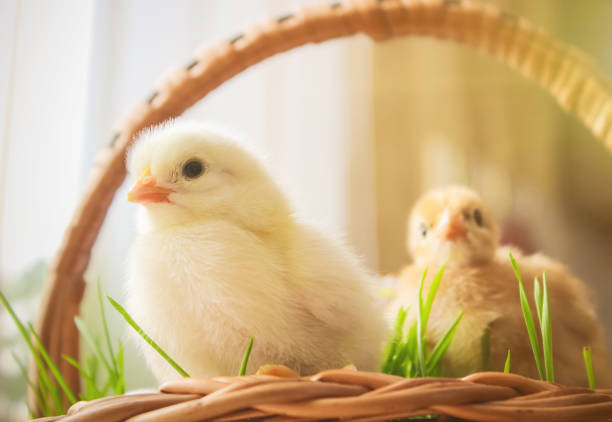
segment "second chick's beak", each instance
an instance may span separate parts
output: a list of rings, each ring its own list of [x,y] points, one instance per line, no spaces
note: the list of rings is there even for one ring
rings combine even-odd
[[[150,172],[150,167],[147,167],[133,187],[128,193],[127,198],[130,202],[150,203],[171,202],[168,198],[169,194],[175,192],[171,189],[165,188],[157,185],[155,179]]]
[[[450,241],[454,241],[466,237],[467,231],[466,227],[463,220],[461,213],[451,213],[446,210],[443,220],[443,225],[445,225],[443,233],[444,239]]]

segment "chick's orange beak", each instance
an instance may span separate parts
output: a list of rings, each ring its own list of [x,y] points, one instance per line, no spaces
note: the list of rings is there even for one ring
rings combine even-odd
[[[463,221],[461,214],[454,214],[450,216],[444,234],[444,239],[450,241],[454,241],[460,238],[466,238],[467,230]]]
[[[150,168],[147,167],[133,187],[128,193],[127,198],[129,202],[151,203],[170,202],[167,196],[175,191],[170,189],[158,186],[156,183],[155,179],[150,173]]]

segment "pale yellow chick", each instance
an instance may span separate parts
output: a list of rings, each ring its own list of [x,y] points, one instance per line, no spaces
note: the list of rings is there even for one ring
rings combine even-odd
[[[283,364],[304,375],[353,363],[362,370],[377,370],[385,325],[373,296],[371,276],[342,244],[296,218],[284,194],[257,158],[229,137],[202,125],[172,122],[142,133],[130,153],[128,168],[136,183],[127,198],[140,205],[139,232],[133,242],[128,267],[128,309],[146,332],[193,377],[237,375],[249,337],[255,338],[247,372],[252,373],[263,364]],[[180,377],[150,346],[141,342],[145,358],[159,381]]]
[[[511,372],[538,378],[538,374],[530,346],[520,305],[518,284],[511,265],[508,248],[499,247],[499,227],[476,193],[466,187],[454,186],[428,192],[416,204],[409,218],[407,246],[415,262],[402,271],[397,289],[397,298],[390,308],[393,313],[400,306],[411,306],[410,314],[415,318],[418,285],[424,268],[430,269],[424,290],[428,289],[434,273],[445,263],[446,269],[433,305],[427,332],[427,341],[435,345],[462,309],[465,313],[444,361],[443,372],[450,376],[461,376],[483,370],[503,370],[507,349],[511,349]],[[567,385],[588,386],[582,355],[582,346],[592,346],[598,386],[611,386],[611,376],[608,364],[603,330],[588,294],[587,286],[556,261],[541,254],[526,256],[513,249],[535,317],[535,305],[533,301],[534,278],[546,271],[552,320],[552,338],[556,381]],[[488,327],[490,331],[490,354],[487,368],[483,368],[481,336]]]

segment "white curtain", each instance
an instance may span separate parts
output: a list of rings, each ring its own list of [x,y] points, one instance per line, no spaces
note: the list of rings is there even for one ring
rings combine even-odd
[[[22,1],[0,1],[0,52],[0,125],[2,137],[0,152],[0,227],[1,239],[0,263],[3,275],[16,274],[38,257],[48,257],[57,246],[82,188],[81,163],[85,145],[83,137],[87,112],[85,107],[89,84],[89,56],[91,45],[93,2],[89,1]]]

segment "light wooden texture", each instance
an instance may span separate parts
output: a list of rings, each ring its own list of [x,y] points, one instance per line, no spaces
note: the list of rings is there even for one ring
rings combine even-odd
[[[612,150],[612,98],[608,81],[578,51],[555,40],[522,18],[506,14],[489,5],[467,1],[441,1],[358,0],[345,3],[323,4],[309,7],[251,28],[231,39],[200,50],[188,65],[169,71],[145,102],[134,107],[118,125],[111,145],[101,153],[92,172],[83,199],[74,214],[56,258],[50,267],[38,316],[36,327],[51,357],[58,365],[72,390],[79,390],[79,374],[60,357],[63,353],[78,359],[78,332],[72,319],[78,314],[84,288],[83,275],[87,267],[93,245],[115,193],[125,178],[125,153],[134,137],[143,129],[177,116],[233,76],[271,56],[310,43],[317,43],[361,33],[378,42],[401,36],[424,36],[453,41],[471,46],[498,59],[544,87],[568,113],[574,113],[596,137]],[[36,380],[36,368],[31,364],[31,379]]]
[[[207,379],[183,379],[161,385],[159,394],[128,395],[105,398],[87,403],[81,402],[74,405],[66,417],[55,419],[64,422],[90,421],[115,422],[126,420],[130,422],[199,421],[206,420],[229,421],[244,421],[257,418],[285,421],[295,420],[306,421],[336,419],[348,419],[356,421],[379,421],[431,414],[439,414],[439,420],[449,417],[488,422],[596,421],[604,420],[612,414],[612,390],[595,391],[584,388],[571,388],[526,378],[518,375],[488,372],[474,374],[463,379],[433,378],[406,379],[402,377],[344,369],[326,371],[310,377],[300,377],[289,374],[283,377],[261,375]]]

